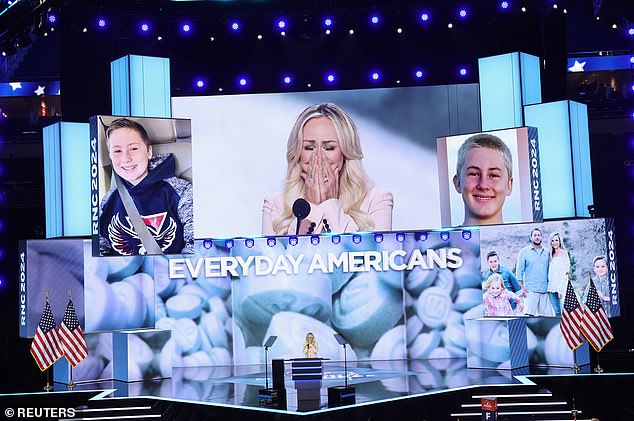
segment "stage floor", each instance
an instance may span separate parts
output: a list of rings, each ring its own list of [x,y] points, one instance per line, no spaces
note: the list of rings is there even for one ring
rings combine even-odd
[[[573,419],[572,409],[580,410],[577,419],[581,420],[604,414],[609,407],[614,410],[607,419],[634,420],[634,407],[630,394],[634,383],[633,366],[628,362],[627,369],[617,373],[614,366],[604,374],[595,374],[590,366],[585,366],[577,373],[571,368],[535,367],[513,370],[468,369],[464,359],[443,360],[360,362],[348,365],[348,385],[355,387],[355,404],[329,409],[328,388],[343,385],[345,381],[343,364],[324,361],[324,377],[315,402],[314,397],[308,402],[291,379],[290,363],[285,364],[286,410],[266,408],[261,401],[260,392],[266,385],[264,366],[247,366],[200,368],[174,368],[172,378],[132,382],[106,381],[77,384],[72,392],[63,384],[55,384],[55,393],[12,396],[30,396],[31,405],[42,397],[54,395],[67,399],[85,393],[85,413],[70,419],[92,419],[107,407],[121,414],[128,407],[147,409],[145,416],[170,420],[239,419],[337,419],[349,421],[359,419],[454,419],[480,419],[479,396],[502,396],[499,401],[508,406],[505,419]],[[513,415],[521,405],[521,411],[533,411],[530,416]],[[87,401],[98,393],[99,399]],[[536,415],[545,411],[552,415]]]

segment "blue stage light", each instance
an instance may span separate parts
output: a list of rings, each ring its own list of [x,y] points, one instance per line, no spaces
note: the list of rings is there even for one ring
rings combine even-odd
[[[362,239],[360,235],[353,235],[352,238],[353,243],[358,244],[362,241]]]
[[[289,237],[289,244],[292,246],[296,246],[298,243],[298,237],[296,236],[293,236]]]
[[[377,15],[373,15],[370,20],[372,24],[378,24],[380,19],[379,18]]]
[[[149,25],[146,23],[142,23],[140,27],[141,31],[146,32],[149,30]]]
[[[471,239],[472,235],[471,231],[467,230],[465,230],[462,232],[462,236],[464,240],[468,240]]]
[[[232,239],[229,239],[225,240],[225,247],[229,249],[233,248],[234,244],[234,241]]]
[[[231,23],[231,29],[234,31],[238,31],[240,27],[239,23],[236,21],[235,21]]]
[[[632,36],[634,35],[634,28],[629,28],[628,33],[631,37]]]
[[[286,26],[286,22],[283,20],[279,20],[277,23],[278,28],[280,29],[284,29]]]
[[[509,2],[507,1],[503,1],[500,3],[500,7],[503,9],[508,9],[509,5]]]
[[[448,241],[450,237],[450,233],[447,231],[442,231],[440,234],[440,236],[441,240],[446,241]]]
[[[47,17],[48,22],[52,24],[56,23],[57,19],[57,16],[53,13],[49,13]]]
[[[247,85],[248,82],[246,78],[240,78],[238,84],[239,82],[239,85],[243,87]]]
[[[333,23],[333,20],[330,18],[325,18],[324,21],[324,26],[329,27],[331,27]]]
[[[380,78],[380,74],[377,72],[373,72],[371,75],[371,79],[374,81],[378,81]]]
[[[428,21],[430,17],[429,13],[425,12],[421,14],[420,18],[423,22],[427,22]]]
[[[629,60],[630,62],[630,63],[634,64],[634,56],[631,56]]]
[[[213,244],[212,240],[206,239],[203,242],[203,247],[206,249],[210,249],[213,245]]]
[[[252,248],[254,245],[254,240],[252,239],[247,238],[246,240],[245,238],[245,246],[248,248]]]
[[[335,75],[331,73],[326,76],[326,80],[331,83],[333,83],[335,80]]]
[[[460,76],[467,76],[468,72],[466,68],[462,67],[464,68],[460,68],[459,71]]]
[[[423,77],[424,74],[422,70],[417,70],[415,73],[415,77],[419,79]]]
[[[312,236],[311,237],[311,244],[315,246],[319,244],[320,240],[318,235],[314,235]]]
[[[105,28],[107,23],[105,19],[103,18],[99,18],[97,22],[98,27],[101,28]]]
[[[335,244],[339,244],[341,241],[341,237],[338,235],[333,235],[331,239],[332,243]]]
[[[375,232],[374,237],[375,242],[380,243],[383,241],[383,234],[381,233],[376,233]]]
[[[191,31],[191,26],[188,24],[183,24],[181,28],[183,32],[187,32],[186,33]]]
[[[204,86],[205,85],[203,80],[197,80],[196,85],[199,88],[203,88]]]
[[[292,80],[293,79],[289,76],[285,76],[283,79],[283,82],[287,85],[291,84]]]
[[[276,239],[273,237],[269,237],[267,240],[267,245],[270,247],[274,247],[276,244]]]
[[[461,18],[465,18],[467,15],[467,10],[465,9],[460,9],[459,14],[459,15]]]
[[[399,242],[404,242],[405,240],[405,233],[401,232],[397,232],[396,235],[396,240]]]
[[[428,233],[426,232],[419,232],[421,233],[417,233],[416,236],[417,241],[423,241],[427,240],[428,236]]]

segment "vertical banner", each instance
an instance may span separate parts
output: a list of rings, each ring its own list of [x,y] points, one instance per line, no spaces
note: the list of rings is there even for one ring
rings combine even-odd
[[[543,221],[543,216],[542,193],[541,187],[540,166],[539,162],[540,158],[539,154],[538,133],[537,128],[532,127],[528,127],[528,145],[530,154],[529,159],[531,188],[532,192],[531,198],[532,196],[533,221]]]

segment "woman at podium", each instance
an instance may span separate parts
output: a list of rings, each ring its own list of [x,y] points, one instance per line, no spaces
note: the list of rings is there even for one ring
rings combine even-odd
[[[303,353],[306,358],[317,358],[318,349],[318,345],[316,341],[312,332],[308,332],[306,336],[305,343],[303,347]]]

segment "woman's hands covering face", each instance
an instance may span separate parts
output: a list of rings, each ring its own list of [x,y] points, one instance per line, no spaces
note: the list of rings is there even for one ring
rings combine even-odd
[[[322,153],[318,152],[312,155],[310,159],[307,172],[301,174],[305,184],[305,199],[314,204],[320,204],[325,201],[331,199],[337,199],[339,196],[339,174],[340,168],[333,168]]]

